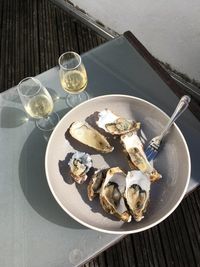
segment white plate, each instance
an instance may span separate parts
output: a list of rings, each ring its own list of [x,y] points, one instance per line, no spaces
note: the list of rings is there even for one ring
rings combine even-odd
[[[87,198],[87,183],[80,185],[75,184],[69,174],[68,162],[71,154],[74,150],[89,152],[91,154],[95,168],[110,167],[120,166],[126,170],[129,169],[126,158],[121,150],[121,146],[116,146],[113,152],[109,154],[100,154],[75,141],[66,133],[69,127],[74,121],[81,120],[91,120],[91,115],[95,112],[107,108],[111,110],[116,114],[129,119],[133,119],[140,122],[143,130],[148,139],[150,139],[162,130],[169,118],[165,113],[154,105],[141,99],[130,96],[122,95],[107,95],[94,98],[79,105],[66,114],[58,124],[52,134],[49,141],[46,152],[45,165],[47,179],[51,191],[56,200],[63,209],[67,213],[78,222],[90,228],[104,232],[118,234],[123,234],[139,232],[149,228],[159,223],[172,213],[184,196],[189,182],[191,165],[190,164],[190,157],[186,142],[179,128],[175,124],[171,129],[170,133],[166,138],[166,142],[155,162],[156,169],[162,174],[163,178],[151,186],[150,203],[144,219],[139,222],[124,223],[105,213],[101,207],[98,198],[91,202]]]

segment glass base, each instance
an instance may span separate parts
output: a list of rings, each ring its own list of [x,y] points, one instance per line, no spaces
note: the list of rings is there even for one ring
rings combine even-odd
[[[45,131],[52,131],[55,127],[56,126],[60,119],[58,114],[54,112],[50,114],[47,118],[43,118],[36,121],[36,125],[40,130]]]
[[[89,97],[87,93],[88,92],[83,91],[85,92],[82,92],[78,94],[68,94],[66,97],[66,102],[68,106],[73,107],[74,107],[83,102],[89,99]]]

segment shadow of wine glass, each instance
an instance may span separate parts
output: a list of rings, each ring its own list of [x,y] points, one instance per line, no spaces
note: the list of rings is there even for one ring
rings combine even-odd
[[[21,187],[26,198],[29,203],[36,212],[49,221],[67,228],[80,229],[84,229],[85,227],[78,223],[65,213],[57,203],[49,189],[45,173],[45,159],[46,143],[41,133],[36,127],[30,135],[24,145],[21,152],[19,163],[19,175]]]
[[[51,96],[54,103],[60,99],[61,98],[54,89],[50,88],[51,87],[46,86],[46,88]]]
[[[17,103],[21,103],[21,102],[17,89],[17,87],[13,88],[12,90],[8,90],[0,96],[2,97],[2,98],[7,101]]]
[[[3,128],[13,128],[18,127],[23,124],[27,122],[28,120],[28,118],[25,112],[17,108],[5,106],[5,107],[0,108],[1,109],[0,116],[0,127]]]

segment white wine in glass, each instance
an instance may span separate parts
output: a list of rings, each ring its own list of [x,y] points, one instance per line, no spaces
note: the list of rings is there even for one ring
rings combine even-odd
[[[65,73],[64,72],[61,78],[61,82],[63,89],[69,93],[75,94],[84,91],[87,85],[87,76],[85,72],[86,71],[72,70],[73,71],[69,71]]]
[[[48,91],[40,82],[40,81],[32,77],[28,77],[24,79],[18,84],[18,92],[21,100],[26,112],[28,113],[30,117],[37,119],[36,124],[39,129],[49,131],[54,129],[59,120],[59,117],[57,113],[53,112],[53,101],[51,96]]]
[[[38,95],[32,98],[26,103],[24,107],[27,113],[32,117],[38,119],[45,117],[52,113],[53,109],[53,103],[52,99],[45,95],[41,95],[43,94],[39,95]]]
[[[86,70],[84,65],[82,62],[80,55],[74,52],[66,52],[60,56],[59,61],[60,70],[59,71],[60,80],[62,87],[65,91],[69,93],[66,98],[66,101],[69,106],[73,107],[82,102],[88,99],[87,93],[83,91],[86,89],[88,80]]]

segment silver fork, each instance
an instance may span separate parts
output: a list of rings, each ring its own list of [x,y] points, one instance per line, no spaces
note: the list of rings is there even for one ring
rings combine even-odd
[[[167,124],[159,136],[154,137],[149,143],[145,151],[146,156],[149,161],[154,160],[157,155],[159,149],[163,138],[168,132],[173,123],[174,123],[181,114],[185,111],[188,106],[191,99],[188,95],[184,95],[180,100],[175,110]]]

